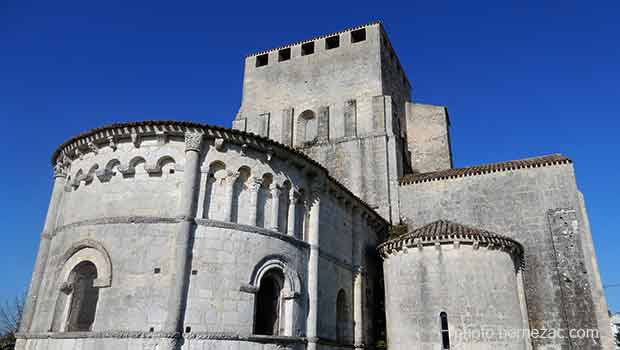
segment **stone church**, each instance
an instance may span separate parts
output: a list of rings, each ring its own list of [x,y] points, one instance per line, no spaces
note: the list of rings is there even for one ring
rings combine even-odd
[[[385,340],[390,350],[501,349],[519,350],[612,349],[609,319],[583,198],[577,187],[572,160],[559,154],[462,168],[453,167],[447,108],[412,101],[410,83],[381,23],[376,22],[253,54],[245,57],[242,102],[231,128],[181,121],[146,121],[109,125],[82,133],[62,143],[52,156],[53,188],[18,339],[18,350],[131,350],[216,349],[229,350],[376,349]],[[544,336],[550,330],[564,330],[559,336]]]

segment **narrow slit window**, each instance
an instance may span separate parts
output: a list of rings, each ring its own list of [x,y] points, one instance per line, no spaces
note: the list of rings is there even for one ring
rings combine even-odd
[[[325,46],[326,50],[328,50],[339,47],[340,38],[337,34],[336,36],[329,37],[325,39]]]
[[[314,42],[309,42],[301,45],[301,55],[303,56],[313,54],[315,50],[314,46]]]
[[[351,32],[351,43],[355,43],[359,42],[367,40],[366,39],[366,30],[367,29],[363,28]]]
[[[289,48],[285,48],[287,49],[283,49],[279,50],[278,59],[279,57],[279,62],[286,61],[290,59],[291,57],[291,49]]]
[[[256,57],[256,67],[259,67],[268,65],[268,54],[263,54]]]
[[[440,315],[441,330],[442,348],[444,350],[449,350],[450,348],[450,340],[448,322],[447,315],[445,312],[441,312]]]

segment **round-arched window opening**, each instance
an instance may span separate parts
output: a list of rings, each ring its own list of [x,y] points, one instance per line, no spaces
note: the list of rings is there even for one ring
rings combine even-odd
[[[94,286],[94,282],[97,278],[97,268],[91,261],[85,261],[78,264],[72,271],[70,275],[69,281],[72,288],[71,301],[66,330],[69,331],[91,331],[95,317],[99,294],[99,289]]]
[[[261,335],[279,335],[281,300],[281,294],[284,282],[284,276],[280,270],[276,269],[272,269],[262,277],[259,290],[256,295],[255,329],[253,333]]]
[[[314,112],[311,110],[306,110],[299,115],[298,120],[298,125],[300,129],[298,134],[300,139],[301,143],[311,143],[317,140],[318,136],[318,122]]]

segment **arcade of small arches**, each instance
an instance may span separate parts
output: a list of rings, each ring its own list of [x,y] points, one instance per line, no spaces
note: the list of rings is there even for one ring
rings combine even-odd
[[[244,165],[234,170],[228,170],[224,162],[218,160],[212,162],[209,166],[203,203],[202,217],[206,219],[218,220],[261,227],[274,230],[300,239],[304,238],[307,229],[310,198],[308,191],[301,187],[295,186],[289,179],[276,177],[270,172],[255,174],[249,166]]]

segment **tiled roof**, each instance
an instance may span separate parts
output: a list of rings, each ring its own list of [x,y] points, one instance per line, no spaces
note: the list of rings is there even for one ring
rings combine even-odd
[[[414,230],[398,238],[398,239],[411,238],[420,238],[424,239],[431,238],[440,238],[444,237],[448,238],[453,237],[464,237],[479,238],[484,240],[501,239],[509,239],[509,238],[493,232],[445,220],[438,220]]]
[[[515,240],[505,236],[489,231],[445,220],[438,220],[413,230],[400,236],[387,241],[379,246],[378,250],[383,253],[401,249],[419,244],[427,244],[437,242],[462,241],[477,242],[482,244],[500,246],[508,248],[519,256],[522,264],[523,260],[523,248],[521,244]]]
[[[496,172],[527,168],[540,167],[559,164],[565,164],[572,163],[572,160],[560,154],[554,154],[532,158],[496,163],[487,164],[463,168],[449,169],[433,172],[414,174],[409,174],[405,175],[399,179],[399,184],[404,185],[446,179],[486,174]]]

